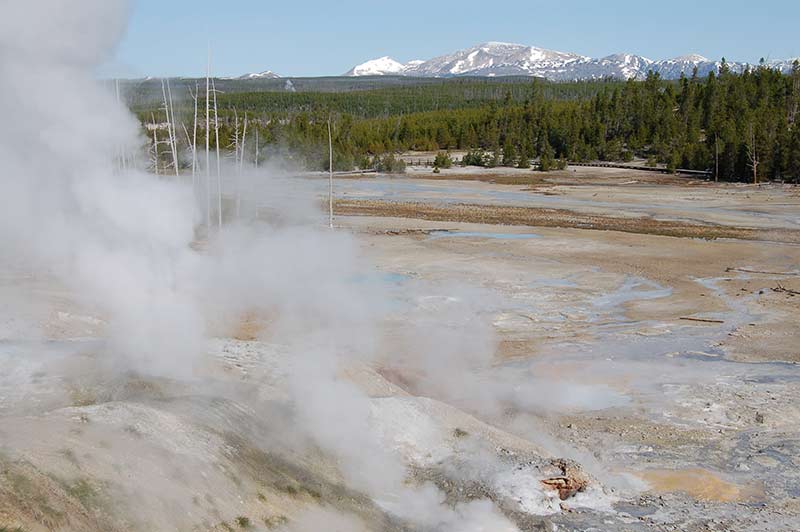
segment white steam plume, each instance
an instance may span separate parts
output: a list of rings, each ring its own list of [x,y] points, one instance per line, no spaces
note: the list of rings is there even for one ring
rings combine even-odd
[[[0,88],[0,107],[7,122],[14,125],[0,130],[0,177],[4,191],[0,222],[4,258],[24,259],[33,271],[52,271],[87,303],[109,318],[115,351],[145,365],[183,366],[202,344],[202,319],[181,287],[195,261],[188,247],[193,237],[193,198],[186,188],[136,172],[118,173],[111,156],[122,145],[133,151],[137,143],[137,125],[133,117],[117,104],[113,96],[92,79],[93,69],[107,57],[125,27],[127,4],[121,1],[91,0],[79,3],[39,0],[7,6],[0,24],[0,73],[5,81]]]
[[[194,251],[196,207],[191,188],[170,179],[164,180],[137,170],[120,172],[112,159],[122,145],[132,152],[139,143],[136,120],[91,78],[96,67],[107,59],[124,30],[128,7],[123,0],[35,0],[5,6],[0,25],[0,113],[8,127],[0,128],[0,243],[5,263],[15,262],[33,272],[51,273],[108,322],[108,355],[120,363],[148,374],[187,376],[206,350],[209,325],[230,316],[254,310],[273,317],[271,339],[290,347],[291,376],[289,386],[303,432],[339,460],[347,480],[396,514],[420,527],[449,531],[510,531],[516,528],[486,500],[450,507],[443,504],[444,495],[431,485],[418,489],[407,485],[402,460],[382,447],[369,428],[369,400],[355,385],[338,377],[343,362],[374,357],[377,343],[376,321],[385,311],[380,291],[353,282],[364,269],[351,236],[317,229],[301,222],[304,217],[281,205],[282,225],[230,226],[209,242],[207,252]]]

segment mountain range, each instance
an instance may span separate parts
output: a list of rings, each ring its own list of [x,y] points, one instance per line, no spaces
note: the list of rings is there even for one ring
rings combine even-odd
[[[643,79],[651,69],[666,79],[677,79],[682,75],[691,76],[696,67],[700,76],[705,76],[712,71],[718,72],[722,61],[714,61],[697,54],[692,54],[665,60],[655,61],[635,54],[616,54],[597,59],[573,53],[550,50],[526,45],[495,42],[488,42],[463,50],[426,60],[418,60],[402,63],[388,57],[374,59],[358,65],[346,72],[344,76],[385,76],[436,77],[475,76],[533,76],[558,81],[601,79],[609,77],[623,79]],[[768,66],[789,73],[792,68],[792,60],[767,62]],[[748,66],[745,62],[727,62],[730,70],[739,72]]]

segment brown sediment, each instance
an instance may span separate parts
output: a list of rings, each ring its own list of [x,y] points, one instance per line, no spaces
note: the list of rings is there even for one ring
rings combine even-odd
[[[266,321],[255,313],[246,313],[240,319],[232,335],[234,339],[242,341],[252,341],[257,340],[267,327]]]
[[[652,470],[642,472],[638,475],[651,486],[652,491],[665,493],[682,492],[695,499],[710,502],[737,502],[758,499],[763,495],[762,490],[752,486],[739,486],[723,479],[713,472],[699,468],[694,469],[674,470]]]
[[[577,465],[567,460],[558,459],[553,461],[553,465],[561,470],[561,475],[541,480],[541,483],[546,487],[558,491],[559,497],[562,501],[568,499],[578,493],[583,491],[588,487],[589,479]]]
[[[408,372],[401,369],[387,366],[388,367],[381,367],[376,369],[376,373],[385,379],[390,383],[408,392],[413,390],[415,391],[417,386],[417,382],[421,376],[418,374],[410,374]]]
[[[432,168],[424,170],[413,168],[404,176],[409,178],[444,181],[476,181],[504,185],[529,185],[535,188],[557,185],[581,186],[599,184],[605,185],[630,184],[672,185],[683,187],[714,186],[714,183],[682,176],[641,170],[632,168],[615,168],[572,166],[567,169],[542,172],[529,169],[503,168],[483,168],[478,171],[474,168],[455,168],[443,170],[439,173],[434,173]]]
[[[564,209],[550,209],[544,208],[471,204],[456,204],[450,205],[409,202],[392,202],[376,200],[348,200],[336,201],[335,209],[338,215],[411,218],[432,221],[544,227],[569,228],[610,231],[684,238],[717,239],[723,238],[730,239],[792,243],[800,243],[800,231],[787,229],[765,229],[707,224],[694,224],[680,221],[660,220],[647,217],[619,217],[581,213]]]
[[[526,339],[501,339],[497,346],[496,355],[499,360],[509,360],[529,358],[536,353],[540,343],[538,339],[524,338]]]

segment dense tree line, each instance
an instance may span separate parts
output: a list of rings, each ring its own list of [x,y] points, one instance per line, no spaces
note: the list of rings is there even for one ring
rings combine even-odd
[[[263,120],[275,114],[282,115],[321,111],[346,114],[359,118],[373,118],[439,110],[449,110],[483,106],[491,101],[500,102],[508,100],[518,103],[527,101],[535,91],[547,99],[566,100],[582,100],[610,87],[620,86],[624,83],[615,79],[567,83],[537,81],[533,85],[529,77],[511,78],[485,78],[417,79],[415,84],[394,85],[366,90],[362,89],[290,92],[283,90],[266,90],[241,92],[242,82],[234,85],[232,91],[224,83],[237,83],[233,81],[217,80],[218,102],[221,112],[226,113],[236,109],[241,113],[247,112]],[[128,96],[133,109],[146,117],[163,105],[160,84],[150,82],[153,86],[146,91],[146,96],[133,90]],[[194,84],[188,86],[184,80],[174,92],[194,90]],[[188,97],[177,103],[186,111],[193,103]],[[204,85],[200,84],[199,91],[204,96]]]
[[[235,108],[257,114],[312,112],[323,110],[327,112],[344,113],[360,118],[374,118],[441,110],[452,110],[482,106],[490,102],[507,102],[524,103],[537,91],[547,100],[578,100],[593,96],[599,92],[613,86],[619,86],[621,82],[612,80],[568,83],[552,83],[538,82],[534,87],[528,78],[524,83],[521,79],[501,83],[490,80],[459,79],[443,80],[437,84],[385,88],[376,90],[329,93],[254,92],[222,95],[218,101],[224,110]]]
[[[604,81],[568,83],[529,82],[481,83],[474,80],[458,80],[415,87],[398,87],[346,93],[246,93],[221,96],[221,138],[230,138],[234,133],[232,114],[248,112],[252,132],[257,127],[264,157],[279,154],[315,168],[327,168],[327,119],[333,118],[335,163],[337,170],[374,165],[375,157],[409,150],[444,151],[455,149],[470,150],[469,163],[527,167],[534,158],[549,168],[556,168],[565,161],[629,161],[636,157],[672,168],[707,169],[723,180],[800,179],[800,64],[789,76],[762,66],[735,75],[723,65],[718,75],[685,77],[677,82],[667,82],[652,72],[645,81]],[[146,122],[149,112],[143,111],[141,116]]]

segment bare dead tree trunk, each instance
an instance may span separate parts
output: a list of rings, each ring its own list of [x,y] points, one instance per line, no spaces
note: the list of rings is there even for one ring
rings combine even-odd
[[[333,163],[332,141],[331,122],[330,115],[327,123],[329,142],[329,226],[332,230],[334,228],[333,219]]]
[[[176,145],[175,140],[174,124],[172,122],[172,118],[171,111],[164,80],[162,78],[162,92],[164,104],[164,109],[167,121],[170,149],[172,156],[174,169],[177,177],[179,177],[179,169]]]
[[[238,166],[239,154],[240,147],[239,126],[238,110],[234,107],[234,137],[232,143],[228,146],[234,148],[234,156],[235,166]]]
[[[190,151],[192,148],[192,138],[184,122],[182,122],[181,125],[187,140],[187,146],[188,144]]]
[[[244,158],[246,142],[246,138],[248,123],[248,116],[246,112],[245,114],[243,125],[243,130],[241,142],[241,150],[239,163],[240,169],[241,172],[243,170]]]
[[[719,182],[719,143],[718,134],[715,134],[715,182]]]
[[[195,164],[197,156],[196,155],[196,145],[192,137],[189,132],[187,127],[183,121],[181,124],[185,134],[187,141],[187,145],[188,145],[192,155],[192,190],[193,194],[196,194]],[[195,131],[195,138],[196,136],[196,130]],[[194,127],[196,128],[196,122]]]
[[[127,170],[127,161],[126,148],[123,143],[119,148],[120,151],[119,154],[120,159],[119,162],[122,172]],[[120,89],[119,79],[115,79],[115,85],[116,101],[119,107],[122,105],[122,101]]]
[[[207,231],[210,232],[211,224],[211,184],[210,161],[210,79],[211,57],[210,45],[209,44],[208,53],[207,71],[206,82],[206,107],[205,122],[206,144],[205,149],[206,171],[206,219]]]
[[[197,139],[198,117],[199,84],[196,83],[194,94],[191,93],[191,89],[189,89],[191,95],[194,100],[194,112],[193,135],[191,140],[192,150],[192,179],[193,193],[196,194],[196,190],[197,182],[196,184],[197,156]]]
[[[750,165],[753,171],[753,184],[758,184],[758,169],[759,163],[756,144],[755,131],[752,123],[749,128],[749,136],[747,148]]]
[[[241,187],[244,168],[244,161],[248,121],[247,112],[245,114],[241,144],[241,150],[237,180],[236,201],[236,217],[239,218],[241,213]]]
[[[153,163],[154,171],[157,176],[159,175],[158,160],[159,156],[158,149],[157,128],[155,118],[153,113],[151,113],[151,120],[153,132]]]
[[[789,104],[788,121],[789,126],[792,127],[795,123],[797,116],[800,111],[800,67],[794,66],[792,74],[793,81],[792,92],[792,97]]]
[[[217,94],[214,80],[212,80],[212,88],[214,100],[214,122],[216,147],[217,169],[218,215],[218,227],[222,228],[222,187],[221,164],[220,156],[219,133],[218,115]]]
[[[172,130],[172,147],[176,176],[179,177],[179,165],[178,142],[178,138],[177,127],[174,114],[174,106],[169,79],[167,77],[166,84],[169,101],[169,117]]]

